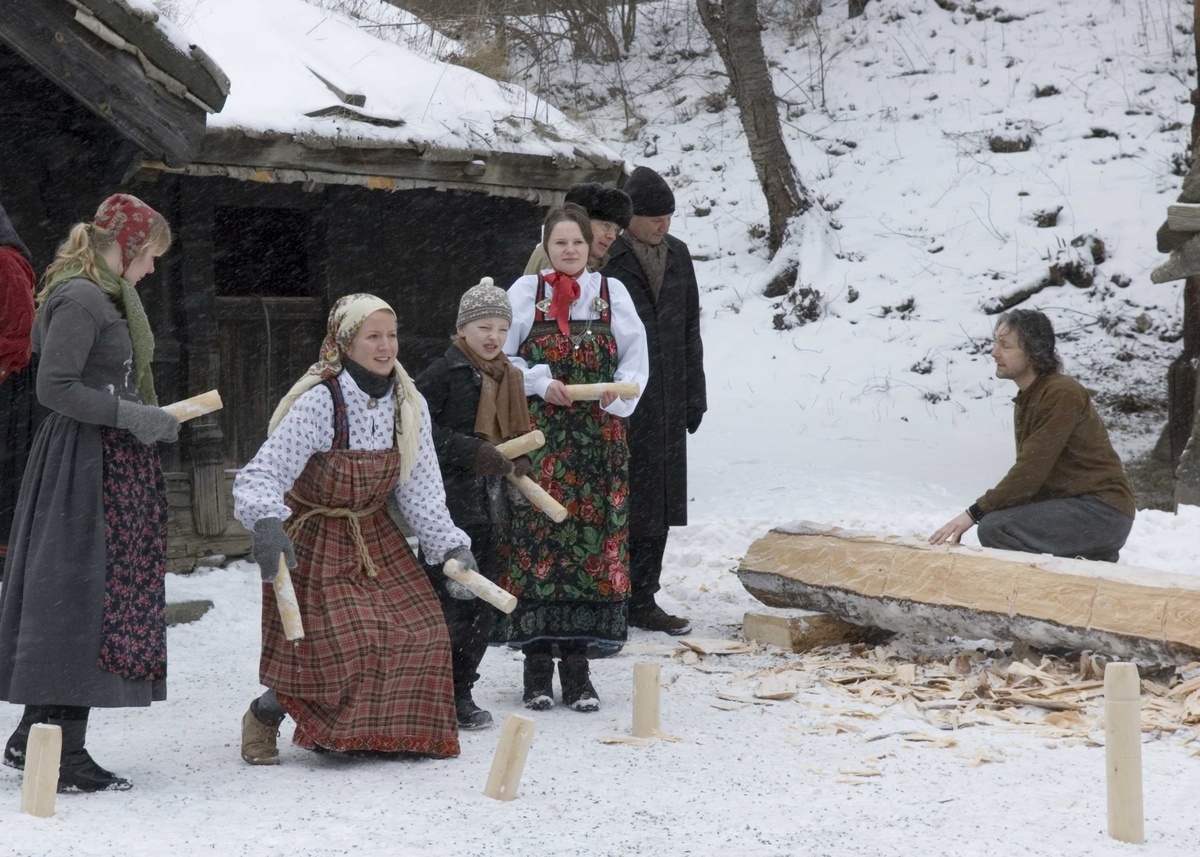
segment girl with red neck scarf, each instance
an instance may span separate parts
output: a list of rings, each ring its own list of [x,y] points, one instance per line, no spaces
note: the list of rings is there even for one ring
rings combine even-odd
[[[649,370],[646,333],[624,284],[586,269],[592,234],[588,215],[581,207],[570,205],[550,211],[543,225],[543,244],[552,267],[534,275],[521,276],[508,291],[514,316],[503,351],[523,373],[532,429],[542,430],[547,443],[531,454],[534,479],[568,510],[567,519],[557,524],[531,505],[515,505],[507,538],[499,551],[500,583],[520,599],[516,611],[500,620],[499,641],[524,648],[524,701],[531,710],[553,707],[553,652],[557,648],[563,704],[579,711],[598,711],[600,700],[589,678],[588,653],[618,650],[626,637],[626,600],[629,593],[627,516],[629,458],[624,419],[634,412],[638,400],[607,396],[599,401],[573,402],[566,385],[632,381],[644,390]]]

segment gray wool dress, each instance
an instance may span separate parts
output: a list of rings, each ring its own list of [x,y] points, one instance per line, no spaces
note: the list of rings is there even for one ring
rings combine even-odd
[[[134,680],[99,668],[106,576],[102,426],[116,426],[118,398],[142,402],[136,388],[129,327],[120,309],[90,280],[79,278],[62,283],[53,293],[33,329],[33,347],[40,357],[37,380],[38,400],[51,411],[35,436],[16,509],[0,596],[0,699],[27,705],[54,704],[99,707],[145,706],[166,698],[166,679]]]

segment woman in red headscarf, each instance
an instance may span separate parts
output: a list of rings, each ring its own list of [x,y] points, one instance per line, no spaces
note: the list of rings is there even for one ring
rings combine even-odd
[[[552,267],[517,280],[509,290],[513,319],[503,351],[523,373],[532,427],[545,432],[546,444],[531,454],[534,479],[568,510],[568,518],[557,524],[528,504],[514,506],[507,536],[499,550],[500,583],[520,599],[513,613],[500,619],[499,640],[524,648],[524,702],[535,711],[552,707],[553,652],[557,647],[563,704],[577,711],[597,711],[600,700],[589,678],[588,649],[618,649],[626,636],[626,599],[629,593],[627,516],[629,456],[623,419],[633,413],[638,400],[607,395],[599,401],[574,402],[566,385],[632,381],[644,390],[649,371],[646,331],[622,282],[585,269],[593,236],[587,211],[572,204],[550,211],[543,225],[543,245]]]
[[[150,367],[155,341],[135,287],[171,243],[170,229],[163,217],[135,197],[118,193],[103,202],[92,222],[75,225],[45,275],[38,299],[31,346],[39,356],[36,394],[49,413],[36,434],[18,500],[0,596],[0,699],[25,705],[25,714],[4,750],[4,763],[23,768],[26,740],[33,723],[49,723],[62,729],[59,791],[127,790],[131,784],[94,763],[84,746],[90,708],[142,706],[165,699],[166,638],[164,582],[167,502],[156,442],[177,440],[179,422],[158,407]]]

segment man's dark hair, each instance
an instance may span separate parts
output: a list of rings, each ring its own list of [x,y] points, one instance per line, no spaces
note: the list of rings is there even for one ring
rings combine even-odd
[[[1050,374],[1061,370],[1062,362],[1056,350],[1056,338],[1052,324],[1045,314],[1037,310],[1015,309],[1000,315],[995,326],[996,331],[1002,326],[1006,327],[1016,335],[1019,345],[1028,357],[1037,375]]]

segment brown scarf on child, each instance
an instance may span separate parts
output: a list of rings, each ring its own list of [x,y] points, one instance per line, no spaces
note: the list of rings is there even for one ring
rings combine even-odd
[[[530,431],[530,419],[521,370],[512,364],[502,351],[492,360],[484,360],[472,351],[463,338],[459,337],[455,344],[474,368],[480,372],[482,382],[474,430],[477,436],[493,444],[497,444]]]

